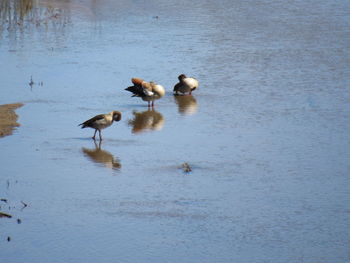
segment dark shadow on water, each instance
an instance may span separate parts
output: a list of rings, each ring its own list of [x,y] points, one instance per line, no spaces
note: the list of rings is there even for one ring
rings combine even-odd
[[[86,141],[92,141],[94,140],[90,137],[76,137],[71,139],[77,140]]]
[[[191,95],[174,95],[174,100],[178,107],[178,112],[183,115],[192,115],[196,113],[198,109],[198,104],[195,98]]]
[[[149,131],[160,130],[163,128],[164,124],[164,118],[162,114],[157,111],[153,109],[148,109],[147,111],[139,112],[135,111],[133,112],[134,118],[128,121],[128,125],[132,127],[132,133],[139,133]]]
[[[106,137],[105,139],[104,137],[102,143],[105,143],[109,145],[120,146],[124,146],[137,145],[138,143],[138,141],[137,140],[133,140],[114,138]],[[91,137],[87,136],[88,137],[69,137],[63,138],[61,139],[65,141],[70,140],[85,141],[89,141],[93,142],[94,141]],[[99,140],[96,140],[96,143],[99,143]]]
[[[140,102],[142,103],[138,104],[129,104],[125,105],[126,107],[134,109],[132,108],[135,108],[145,109],[149,108],[147,104],[145,103]]]
[[[121,169],[121,164],[119,159],[109,152],[100,148],[102,143],[101,141],[94,141],[95,148],[91,149],[83,147],[82,151],[86,157],[95,163],[100,164],[102,164],[108,168],[112,169],[117,170]]]

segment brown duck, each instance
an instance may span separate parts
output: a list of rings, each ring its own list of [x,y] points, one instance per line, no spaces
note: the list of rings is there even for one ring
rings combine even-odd
[[[148,102],[148,106],[154,106],[154,101],[158,99],[159,99],[165,95],[165,91],[164,87],[154,82],[147,82],[142,79],[138,78],[132,78],[131,80],[134,85],[129,87],[124,90],[126,90],[133,93],[133,97],[141,97],[143,101],[147,101]]]

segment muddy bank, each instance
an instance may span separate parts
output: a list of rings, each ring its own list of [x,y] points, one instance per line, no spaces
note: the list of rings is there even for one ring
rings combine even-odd
[[[8,104],[0,105],[0,138],[9,135],[11,135],[15,127],[17,127],[21,125],[18,123],[17,122],[18,116],[15,112],[15,110],[24,105],[21,103],[14,103],[12,104]]]

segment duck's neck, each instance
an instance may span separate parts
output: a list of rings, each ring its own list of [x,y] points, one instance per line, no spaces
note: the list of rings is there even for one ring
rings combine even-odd
[[[183,80],[187,77],[183,74],[181,74],[178,78],[181,83],[183,82]]]

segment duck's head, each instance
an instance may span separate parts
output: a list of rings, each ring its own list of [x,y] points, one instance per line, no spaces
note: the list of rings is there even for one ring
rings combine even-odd
[[[163,97],[165,95],[165,91],[164,87],[158,84],[154,84],[153,87],[153,92],[157,94],[158,94],[159,97]]]
[[[116,121],[120,121],[122,116],[121,112],[117,111],[113,111],[112,113],[113,117],[113,120]]]
[[[184,74],[182,74],[178,76],[179,81],[181,82],[185,77],[186,79],[186,75]]]

